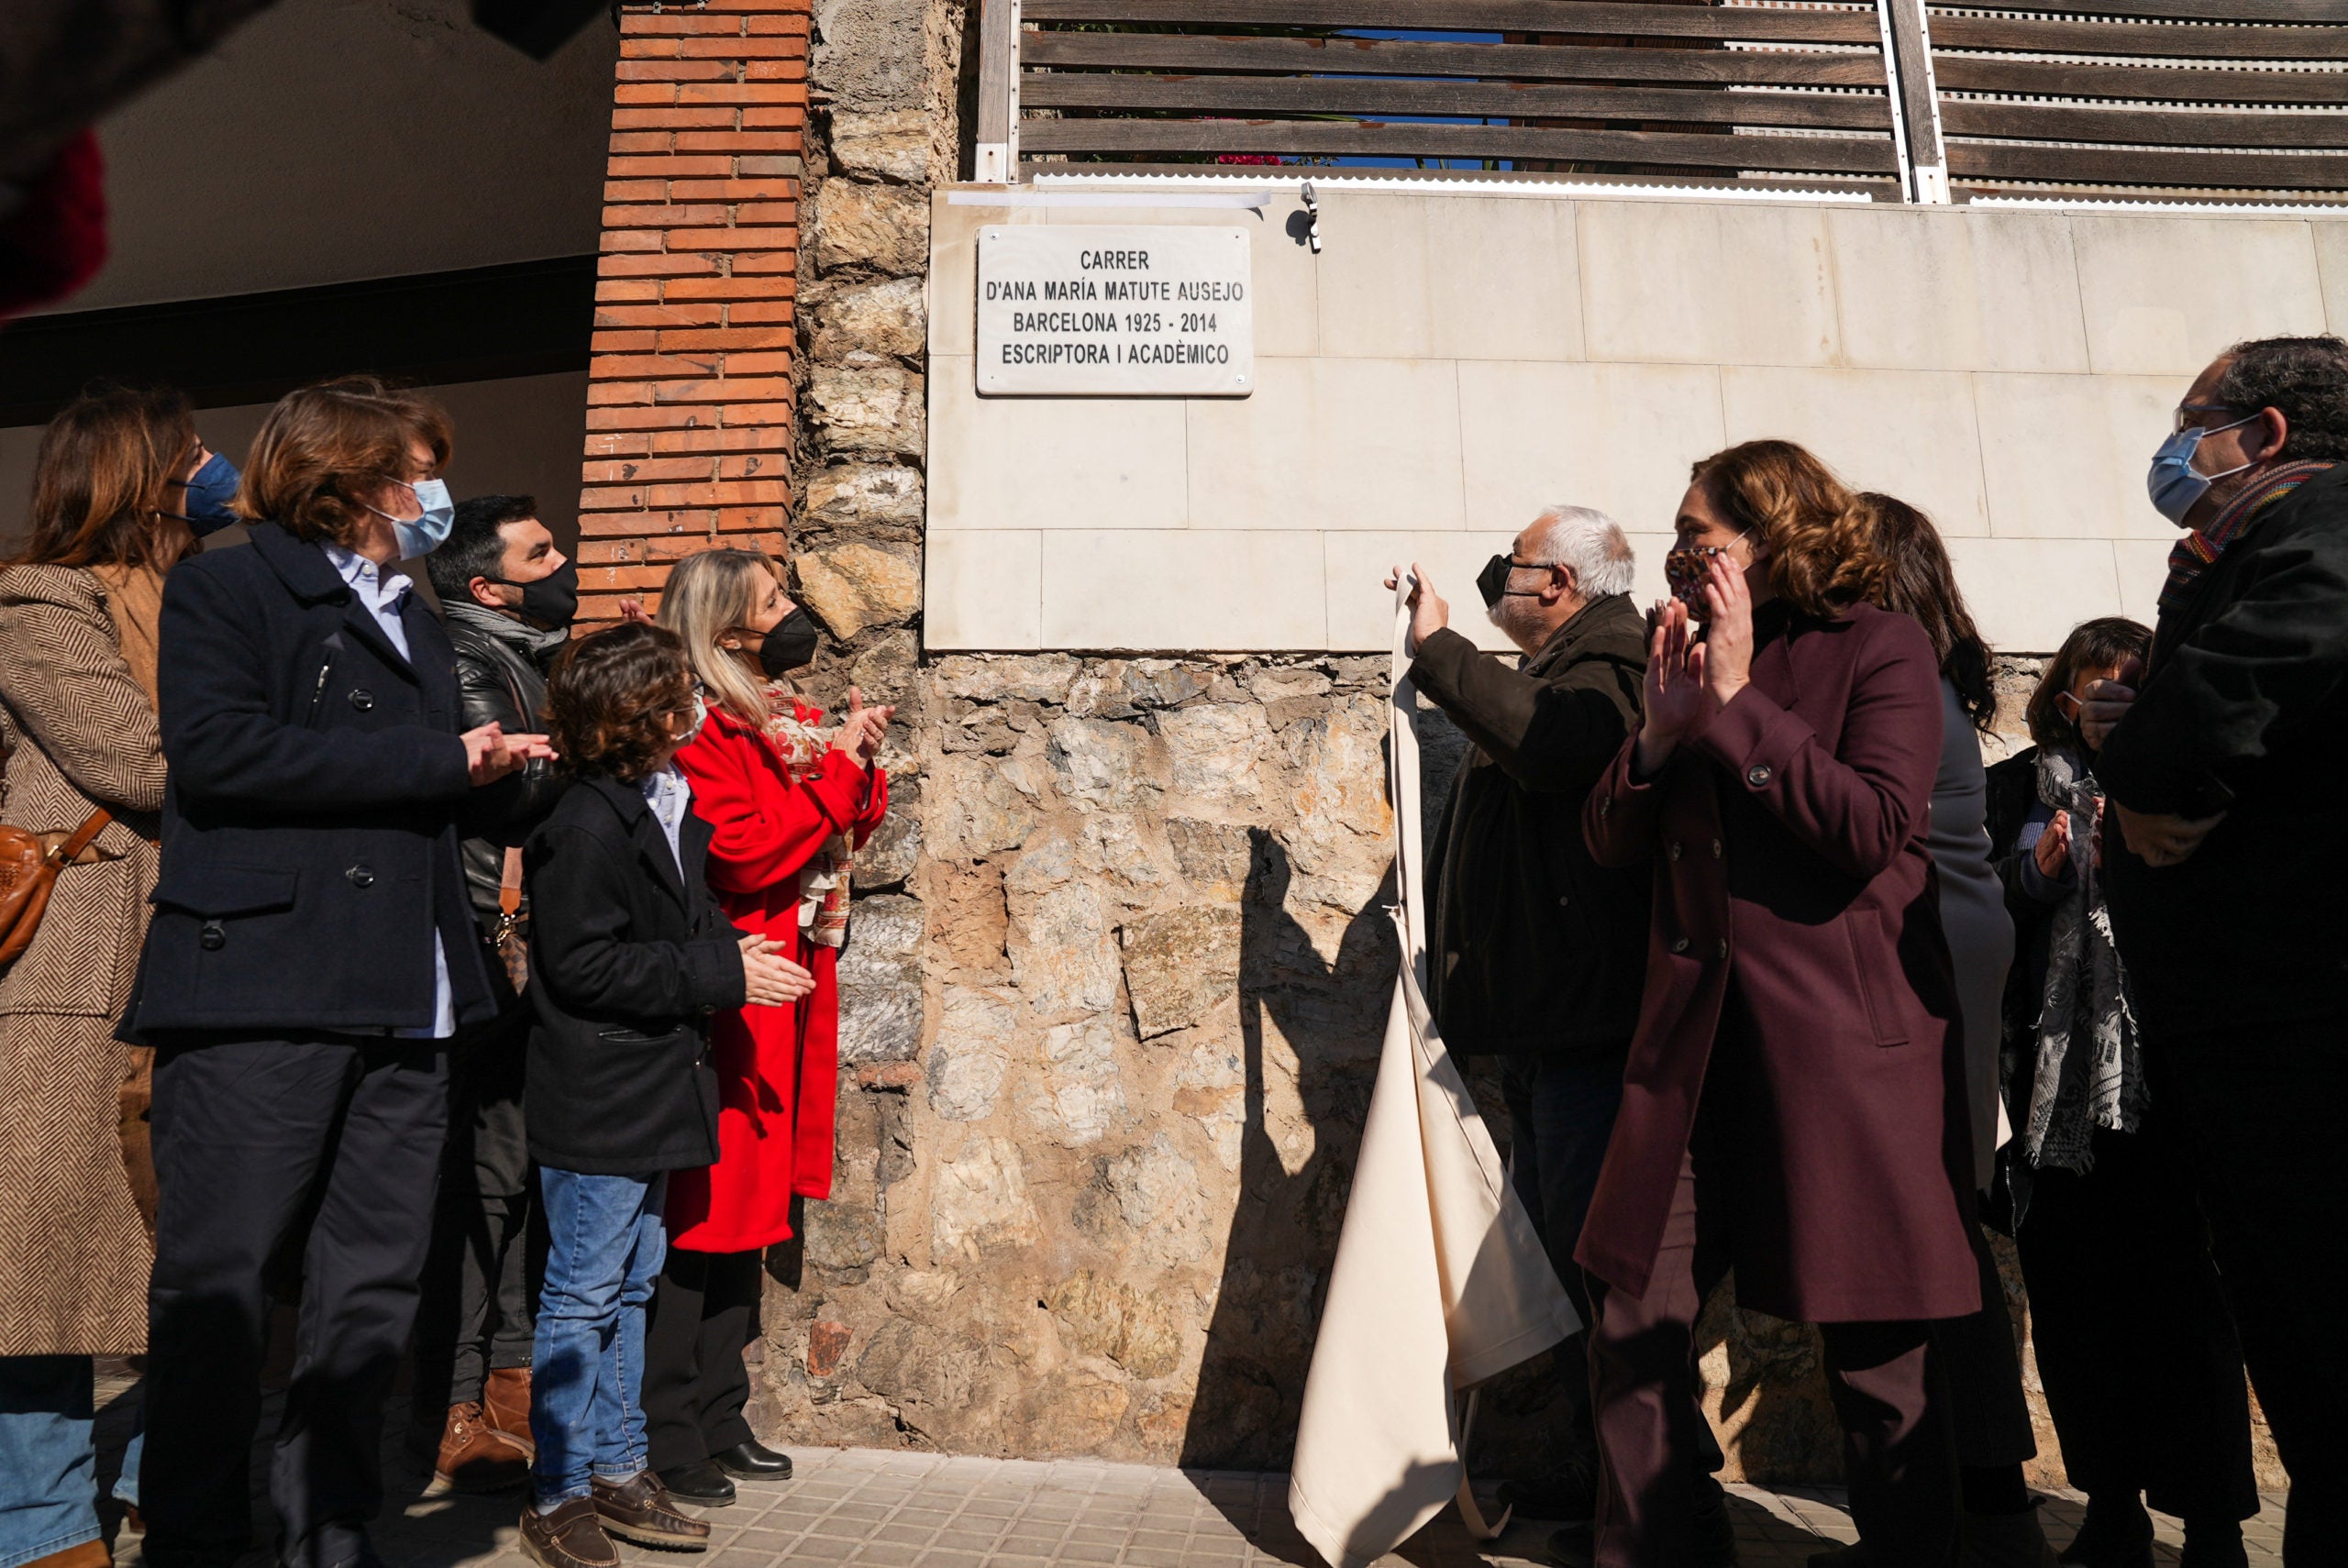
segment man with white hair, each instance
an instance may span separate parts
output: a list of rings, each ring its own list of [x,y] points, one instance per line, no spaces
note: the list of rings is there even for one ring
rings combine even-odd
[[[1411,679],[1474,744],[1459,770],[1432,855],[1431,1003],[1445,1040],[1456,1052],[1501,1055],[1512,1133],[1513,1180],[1561,1279],[1587,1321],[1589,1299],[1573,1254],[1621,1099],[1623,1068],[1635,1026],[1645,970],[1649,893],[1646,875],[1600,868],[1588,852],[1579,825],[1584,797],[1637,725],[1647,648],[1645,622],[1630,600],[1634,556],[1621,526],[1600,512],[1555,505],[1534,519],[1477,580],[1491,619],[1523,653],[1520,662],[1487,656],[1448,624],[1449,609],[1420,566],[1413,565]],[[1563,1398],[1557,1436],[1533,1474],[1517,1476],[1507,1490],[1524,1514],[1580,1524],[1585,1551],[1598,1466],[1584,1357],[1578,1337],[1556,1355]]]

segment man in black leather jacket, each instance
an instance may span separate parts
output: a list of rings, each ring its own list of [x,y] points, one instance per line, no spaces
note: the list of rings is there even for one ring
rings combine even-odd
[[[469,838],[460,846],[466,885],[501,1006],[496,1021],[465,1031],[451,1054],[449,1133],[417,1327],[411,1444],[435,1463],[437,1484],[470,1491],[500,1487],[521,1481],[532,1453],[527,1421],[535,1285],[543,1264],[543,1228],[534,1222],[533,1174],[527,1154],[522,1105],[527,1014],[497,951],[502,930],[526,937],[516,845],[553,808],[562,784],[542,761],[526,768],[506,822],[495,836]],[[449,539],[425,560],[455,650],[463,722],[532,733],[542,724],[548,668],[567,639],[577,600],[576,567],[559,551],[530,497],[488,495],[460,503]]]

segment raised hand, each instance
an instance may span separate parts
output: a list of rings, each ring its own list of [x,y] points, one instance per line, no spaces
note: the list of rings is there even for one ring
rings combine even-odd
[[[2112,730],[2133,705],[2143,677],[2143,660],[2132,655],[2121,666],[2114,679],[2090,682],[2081,707],[2079,728],[2088,746],[2099,752]]]
[[[1406,641],[1406,651],[1414,654],[1428,636],[1448,625],[1448,604],[1435,591],[1423,565],[1413,561],[1411,570],[1414,584],[1406,602],[1412,614]],[[1384,585],[1390,591],[1398,587],[1402,570],[1397,566],[1389,574]]]
[[[851,687],[847,709],[840,730],[834,742],[834,747],[847,755],[860,767],[868,767],[878,755],[888,725],[896,710],[893,704],[868,708],[863,705],[860,690]]]
[[[460,737],[466,750],[469,778],[474,787],[492,784],[535,760],[553,760],[558,755],[544,734],[506,734],[497,721],[465,733]]]
[[[1748,684],[1754,648],[1753,604],[1744,571],[1732,566],[1724,554],[1710,558],[1702,592],[1709,613],[1705,640],[1701,647],[1704,680],[1713,701],[1714,711],[1727,704]]]
[[[1643,721],[1634,758],[1640,772],[1650,776],[1661,767],[1681,741],[1700,732],[1716,705],[1706,682],[1707,647],[1696,639],[1687,607],[1676,599],[1667,599],[1657,604],[1650,638],[1650,656],[1645,676]]]

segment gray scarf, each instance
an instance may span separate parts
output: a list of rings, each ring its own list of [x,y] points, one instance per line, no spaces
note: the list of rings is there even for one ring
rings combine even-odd
[[[512,647],[526,660],[543,668],[570,635],[567,626],[542,632],[509,616],[471,602],[443,601],[444,616],[482,631]]]
[[[2037,790],[2041,801],[2068,814],[2074,887],[2053,912],[2044,993],[2035,1032],[2035,1067],[2023,1146],[2032,1165],[2085,1172],[2092,1166],[2092,1132],[2099,1127],[2132,1133],[2143,1125],[2147,1101],[2132,989],[2116,951],[2091,847],[2096,825],[2096,782],[2077,753],[2042,746],[2037,764]]]

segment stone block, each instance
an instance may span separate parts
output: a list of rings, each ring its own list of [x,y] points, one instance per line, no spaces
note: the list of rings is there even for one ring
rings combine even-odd
[[[1041,545],[1041,643],[1046,646],[1146,652],[1317,648],[1326,646],[1323,599],[1298,587],[1322,580],[1324,536],[1309,531],[1045,530]]]
[[[1172,790],[1190,803],[1214,812],[1246,812],[1262,798],[1261,761],[1270,735],[1260,709],[1249,704],[1201,704],[1157,715],[1154,723],[1170,762]]]
[[[948,532],[932,528],[925,537],[924,639],[935,650],[1037,648],[1041,638],[1042,533],[1027,530]]]
[[[914,358],[923,354],[925,342],[925,282],[914,275],[837,291],[825,296],[813,310],[812,353],[818,363],[847,363],[855,355]]]
[[[979,397],[971,358],[934,354],[931,359],[934,446],[951,459],[929,465],[931,531],[1006,526],[1048,529],[1180,528],[1189,523],[1185,403],[1178,399]],[[940,313],[960,308],[940,293],[934,306]]]
[[[818,366],[808,381],[808,414],[828,451],[869,457],[918,457],[924,449],[925,429],[922,376],[892,367],[855,369]]]
[[[1319,261],[1322,353],[1335,357],[1459,359],[1579,359],[1583,353],[1574,204],[1566,202],[1451,194],[1366,197],[1332,190],[1323,208],[1324,247]]]
[[[928,1100],[931,1110],[949,1121],[979,1121],[991,1112],[1008,1070],[1014,1042],[1016,1018],[1013,1005],[998,994],[949,984],[942,993],[938,1032],[929,1055]]]
[[[834,170],[905,184],[923,183],[930,174],[930,116],[919,109],[897,109],[869,113],[836,109],[831,117],[829,150]]]
[[[1115,1005],[1119,969],[1107,915],[1098,896],[1089,885],[1078,883],[1054,889],[1035,899],[1024,911],[1014,904],[1009,946],[1013,977],[1032,1013],[1046,1018],[1072,1013],[1100,1013]]]
[[[1991,209],[1873,205],[1830,207],[1824,215],[1834,262],[1840,331],[1847,361],[1861,368],[2079,373],[2089,369],[2079,285],[2068,224],[2046,214],[2000,213]]]
[[[914,276],[924,270],[927,257],[929,204],[925,194],[903,186],[873,183],[836,177],[825,181],[816,193],[807,244],[808,255],[819,275],[853,268],[892,277]]]
[[[1127,1114],[1128,1103],[1117,1062],[1120,1046],[1130,1043],[1105,1019],[1094,1018],[1080,1023],[1057,1026],[1045,1032],[1043,1073],[1026,1100],[1025,1113],[1030,1121],[1064,1147],[1078,1148],[1097,1143]]]
[[[1251,864],[1250,830],[1242,826],[1189,818],[1171,818],[1164,827],[1181,875],[1194,889],[1220,900],[1235,902],[1246,882]]]
[[[1198,1024],[1235,992],[1238,978],[1242,915],[1235,905],[1184,906],[1130,922],[1123,930],[1122,961],[1138,1033],[1144,1041]]]
[[[1693,461],[1724,446],[1719,370],[1711,365],[1585,364],[1523,362],[1465,363],[1458,367],[1467,529],[1479,538],[1511,537],[1547,504],[1565,503],[1596,507],[1633,532],[1669,532]],[[1453,603],[1469,607],[1456,621],[1471,619],[1475,602],[1454,592]]]
[[[893,981],[869,984],[841,985],[838,1055],[845,1066],[911,1061],[919,1052],[924,1019],[923,995],[918,984]]]
[[[2321,332],[2325,327],[2324,302],[2311,225],[2301,218],[2075,213],[2068,216],[2085,310],[2090,364],[2097,372],[2175,376],[2182,383],[2235,341],[2279,334]],[[2182,286],[2181,278],[2225,278],[2223,287]]]
[[[923,905],[916,900],[901,894],[877,894],[854,900],[849,938],[840,951],[836,972],[841,984],[917,984],[921,978],[920,958],[925,927]]]
[[[1515,647],[1484,613],[1473,584],[1490,555],[1510,551],[1515,533],[1541,508],[1527,509],[1515,526],[1456,532],[1368,532],[1338,529],[1324,534],[1324,594],[1327,631],[1324,644],[1332,649],[1391,649],[1394,631],[1394,592],[1382,585],[1394,568],[1421,567],[1438,593],[1452,605],[1451,627],[1488,652],[1515,653]],[[1267,708],[1283,726],[1305,711],[1274,704]]]
[[[1016,1143],[1001,1136],[972,1136],[958,1152],[939,1163],[932,1184],[930,1215],[932,1253],[941,1261],[959,1257],[972,1259],[996,1247],[1030,1245],[1039,1237],[1039,1218],[1028,1196],[1023,1156]]]
[[[847,1323],[820,1319],[810,1326],[806,1361],[807,1373],[812,1377],[829,1378],[836,1373],[853,1339],[853,1331]]]
[[[1981,634],[1994,647],[2013,652],[2054,651],[2077,623],[2093,617],[2131,613],[2121,600],[2113,541],[2099,539],[2032,539],[1950,538],[1945,542],[1960,584],[1996,583],[1999,591],[1984,599],[1966,595]]]
[[[961,756],[946,758],[933,773],[934,783],[925,793],[932,829],[944,845],[958,846],[973,856],[981,856],[1018,846],[1034,828],[1037,819],[1032,793],[1021,790],[1017,773],[988,757]]]
[[[1079,1352],[1114,1360],[1135,1377],[1150,1380],[1168,1375],[1179,1365],[1181,1348],[1180,1327],[1169,1305],[1119,1282],[1104,1279],[1089,1270],[1081,1270],[1055,1287],[1047,1300],[1067,1342]]]
[[[1777,203],[1725,204],[1667,201],[1586,201],[1577,205],[1587,357],[1594,360],[1797,366],[1837,363],[1842,349],[1823,208]]]
[[[1721,371],[1725,440],[1732,442],[1767,437],[1793,440],[1809,447],[1854,489],[1893,492],[1928,513],[1944,537],[1987,535],[1990,530],[1984,493],[1982,452],[1970,375],[1946,372],[1727,367]]]
[[[1051,723],[1047,753],[1059,792],[1068,798],[1102,807],[1126,807],[1146,800],[1164,781],[1166,747],[1138,724],[1106,720],[1064,717]]]
[[[910,466],[853,463],[817,469],[806,480],[801,522],[802,527],[846,528],[876,525],[919,527],[924,517],[925,491],[922,471]]]
[[[832,1272],[867,1268],[881,1255],[882,1234],[880,1218],[872,1209],[844,1201],[811,1202],[803,1207],[805,1260],[811,1264]]]
[[[1259,359],[1257,392],[1246,399],[1198,399],[1188,402],[1187,523],[1198,529],[1248,529],[1274,520],[1286,528],[1404,527],[1424,530],[1462,527],[1461,430],[1456,370],[1449,361],[1395,359]]]
[[[926,39],[929,8],[925,0],[824,0],[814,7],[811,79],[841,108],[867,111],[922,108],[927,105],[930,88]]]
[[[2166,437],[2183,383],[2170,377],[1977,374],[1972,380],[1983,448],[1991,534],[2014,538],[2148,538],[2174,544],[2177,531],[2147,502],[2143,472],[2152,454]],[[2002,596],[2006,585],[1991,581],[1963,584],[1969,602],[1978,603]]]
[[[798,580],[799,597],[838,639],[852,639],[869,627],[892,624],[907,620],[920,610],[922,581],[918,550],[909,546],[887,546],[851,541],[793,553],[791,563]]]
[[[857,851],[853,864],[853,879],[856,886],[874,889],[901,886],[920,864],[922,844],[920,790],[918,779],[892,779],[889,811],[862,847]]]
[[[980,658],[957,661],[937,672],[937,689],[954,697],[974,701],[993,702],[1008,698],[1057,704],[1065,701],[1080,668],[1075,658],[1062,653],[1032,657]]]
[[[1107,1160],[1102,1169],[1107,1189],[1136,1254],[1161,1266],[1195,1263],[1205,1254],[1209,1242],[1209,1219],[1199,1174],[1192,1163],[1175,1149],[1167,1134],[1160,1132],[1146,1145],[1131,1148]]]

